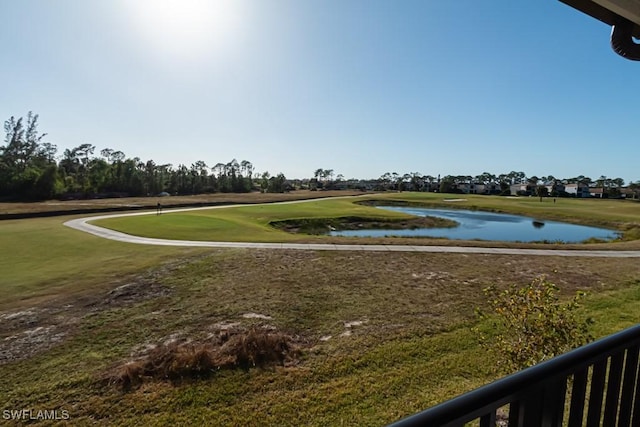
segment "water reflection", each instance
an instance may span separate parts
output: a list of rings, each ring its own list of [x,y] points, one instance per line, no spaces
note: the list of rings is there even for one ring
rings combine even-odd
[[[580,242],[593,238],[605,240],[611,240],[618,237],[618,233],[611,230],[552,221],[544,221],[524,216],[478,211],[446,209],[437,209],[410,207],[392,207],[382,206],[378,208],[402,212],[417,216],[428,216],[439,217],[453,220],[459,223],[458,227],[450,228],[440,228],[404,230],[354,230],[332,231],[329,235],[338,236],[381,237],[388,236],[417,237],[442,237],[452,239],[534,242],[541,241],[575,243]]]

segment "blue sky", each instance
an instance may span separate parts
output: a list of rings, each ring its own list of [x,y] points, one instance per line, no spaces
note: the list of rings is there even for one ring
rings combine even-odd
[[[609,48],[609,27],[555,0],[524,2],[509,0],[476,1],[390,0],[93,0],[0,0],[2,54],[0,116],[2,120],[32,111],[40,115],[40,129],[61,151],[86,143],[122,151],[129,157],[187,166],[201,159],[210,166],[233,159],[252,161],[257,171],[283,172],[289,178],[311,177],[316,168],[332,169],[345,177],[376,178],[386,172],[464,175],[521,171],[531,175],[622,177],[626,182],[640,180],[637,99],[640,88],[640,64],[620,58]]]

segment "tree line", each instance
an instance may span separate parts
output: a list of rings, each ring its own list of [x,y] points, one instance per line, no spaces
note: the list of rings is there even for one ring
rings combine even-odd
[[[467,175],[447,175],[441,178],[428,175],[423,175],[418,172],[399,174],[395,172],[383,174],[378,180],[388,188],[396,190],[406,188],[418,189],[423,188],[437,189],[442,192],[455,192],[456,187],[462,184],[498,184],[500,192],[508,192],[511,185],[518,184],[524,184],[535,186],[562,182],[566,184],[577,183],[600,188],[614,189],[624,186],[624,180],[620,178],[610,178],[602,176],[595,180],[583,175],[569,178],[557,178],[552,175],[544,176],[527,176],[525,172],[519,171],[513,171],[497,175],[487,172],[475,176]],[[633,186],[636,183],[629,183]]]
[[[123,152],[107,148],[96,153],[96,146],[86,143],[71,149],[65,149],[60,157],[56,146],[43,140],[47,135],[38,133],[38,115],[29,112],[26,119],[12,117],[4,123],[5,145],[0,147],[0,200],[43,200],[55,198],[72,198],[156,195],[163,192],[180,195],[225,192],[243,193],[258,190],[264,192],[283,192],[292,189],[291,182],[298,182],[301,188],[315,190],[349,188],[368,188],[376,190],[460,192],[460,186],[466,184],[492,184],[489,194],[510,194],[510,185],[526,183],[545,192],[544,183],[577,183],[600,188],[610,197],[617,197],[624,182],[621,178],[608,178],[604,176],[594,180],[582,175],[572,178],[558,179],[553,176],[529,177],[523,172],[517,171],[496,175],[486,172],[476,176],[432,176],[415,172],[402,174],[387,172],[375,180],[345,180],[342,174],[335,174],[333,169],[316,169],[311,179],[290,181],[281,173],[273,176],[268,172],[257,174],[252,163],[246,160],[238,161],[234,159],[227,163],[218,163],[210,167],[202,160],[189,165],[156,164],[153,160],[142,161],[139,157],[127,158]],[[628,185],[637,195],[640,190],[640,181]],[[375,186],[371,187],[370,181],[375,181]]]
[[[234,159],[227,163],[218,163],[211,168],[203,161],[197,161],[188,167],[182,164],[174,168],[171,164],[157,164],[153,160],[143,161],[139,157],[128,158],[123,152],[107,148],[96,153],[96,146],[87,143],[65,150],[57,161],[57,146],[42,140],[48,135],[38,133],[38,115],[29,112],[26,119],[12,117],[4,123],[5,145],[0,147],[0,200],[43,200],[62,197],[77,198],[101,196],[139,196],[154,195],[164,192],[172,194],[195,194],[219,192],[245,193],[257,189],[267,192],[282,192],[287,190],[286,178],[282,173],[272,177],[268,172],[255,176],[254,166],[247,160],[238,161]]]
[[[378,178],[370,180],[352,179],[345,180],[342,174],[335,175],[334,170],[318,168],[314,171],[313,176],[309,179],[298,181],[302,188],[317,189],[369,189],[379,191],[412,191],[454,193],[476,193],[480,185],[480,194],[505,195],[511,195],[511,185],[526,185],[527,190],[518,192],[528,195],[551,196],[572,196],[563,190],[565,184],[578,184],[591,188],[597,188],[602,189],[602,197],[621,197],[625,181],[621,178],[613,178],[601,176],[595,180],[583,175],[567,178],[559,178],[549,175],[539,177],[535,175],[529,176],[523,171],[512,171],[498,175],[487,172],[474,176],[468,175],[457,175],[433,176],[415,172],[400,174],[396,172],[386,172]],[[626,188],[631,191],[634,197],[638,198],[640,191],[640,181],[629,183]]]

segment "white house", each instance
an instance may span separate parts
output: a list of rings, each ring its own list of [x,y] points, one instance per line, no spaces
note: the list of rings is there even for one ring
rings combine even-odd
[[[517,195],[522,192],[526,193],[527,195],[531,195],[532,193],[532,186],[529,184],[525,183],[522,183],[518,184],[514,184],[510,185],[510,194],[514,196]]]
[[[564,191],[570,195],[581,198],[590,198],[590,193],[588,185],[581,183],[572,183],[570,184],[565,184],[565,188]]]

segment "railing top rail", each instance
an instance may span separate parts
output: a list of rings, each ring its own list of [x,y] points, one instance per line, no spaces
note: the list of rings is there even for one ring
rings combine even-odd
[[[536,386],[548,378],[564,375],[574,372],[600,358],[640,343],[640,323],[615,334],[606,337],[546,361],[503,378],[411,416],[390,425],[390,427],[403,427],[433,425],[444,425],[466,414],[471,414],[496,402],[503,401],[506,397],[519,394],[525,389]]]

